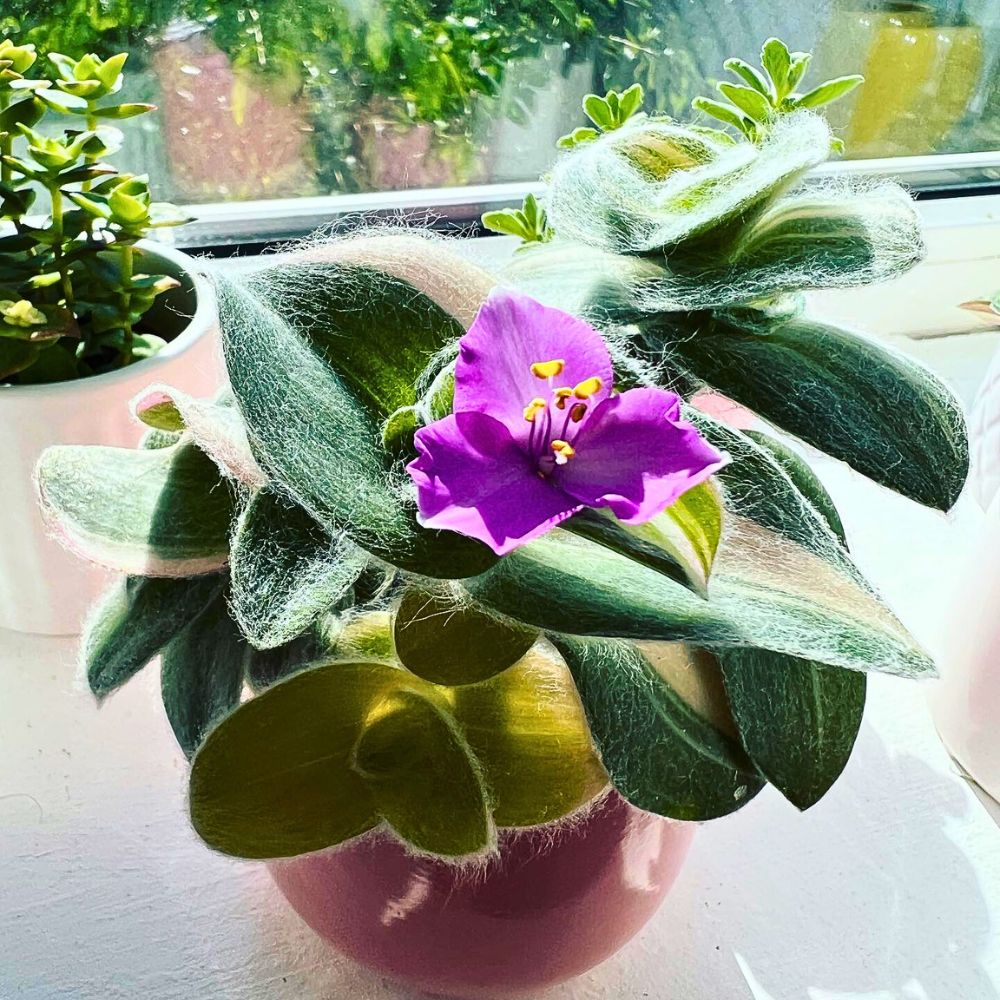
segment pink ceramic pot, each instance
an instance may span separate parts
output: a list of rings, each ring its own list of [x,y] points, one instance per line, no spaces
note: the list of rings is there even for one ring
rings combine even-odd
[[[648,922],[673,883],[688,851],[695,825],[671,822],[636,809],[614,794],[577,823],[500,835],[499,856],[484,868],[465,869],[413,855],[385,833],[366,837],[343,848],[270,864],[272,877],[291,904],[313,929],[349,957],[381,973],[432,993],[468,998],[503,998],[531,994],[580,974],[612,955]]]

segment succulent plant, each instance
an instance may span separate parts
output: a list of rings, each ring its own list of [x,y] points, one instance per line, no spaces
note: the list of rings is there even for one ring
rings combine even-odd
[[[108,162],[121,146],[121,132],[107,123],[154,111],[152,105],[108,102],[121,87],[125,53],[103,60],[91,54],[75,60],[60,54],[49,55],[52,72],[46,77],[26,75],[38,66],[33,45],[18,46],[8,39],[0,42],[0,216],[11,228],[0,243],[0,383],[54,382],[99,373],[154,354],[164,343],[154,332],[135,329],[157,296],[179,284],[173,277],[143,271],[144,256],[135,244],[154,229],[187,221],[174,206],[153,203],[147,177],[121,173]],[[48,201],[48,218],[31,216],[38,195],[44,192]],[[72,125],[54,136],[45,116],[69,119]]]
[[[629,405],[712,386],[758,410],[771,422],[917,501],[948,509],[963,484],[968,458],[960,410],[945,388],[924,369],[868,340],[802,319],[784,297],[800,273],[803,209],[768,250],[775,275],[784,251],[794,278],[768,284],[768,296],[668,307],[641,292],[670,280],[690,252],[729,258],[753,220],[802,202],[794,184],[810,157],[744,143],[744,199],[726,193],[733,143],[691,129],[718,184],[656,210],[657,225],[681,237],[640,254],[634,244],[650,235],[601,186],[580,200],[578,236],[567,240],[565,202],[550,242],[531,241],[504,279],[563,307],[545,311],[553,338],[580,330],[578,348],[598,336],[597,376],[562,387],[558,377],[575,363],[569,350],[518,368],[511,378],[551,389],[552,400],[507,398],[492,354],[481,317],[497,307],[496,278],[455,254],[447,242],[411,231],[379,232],[313,245],[238,280],[219,275],[221,330],[230,386],[215,400],[197,400],[160,385],[137,398],[133,414],[150,428],[143,449],[57,447],[44,453],[37,474],[43,509],[54,530],[81,555],[128,574],[93,614],[83,651],[91,689],[105,698],[160,653],[163,702],[179,743],[191,758],[190,807],[194,826],[211,847],[246,858],[285,857],[332,846],[384,825],[419,851],[450,858],[481,857],[496,845],[496,829],[551,823],[585,808],[612,787],[639,808],[682,820],[705,820],[740,809],[768,782],[803,810],[825,795],[847,762],[860,726],[868,670],[916,678],[934,666],[854,565],[835,505],[798,450],[771,433],[743,433],[687,405],[667,417],[703,457],[694,484],[663,510],[634,517],[629,495],[650,485],[634,475],[639,437],[603,455],[602,482],[556,479],[584,507],[532,513],[541,479],[586,458],[585,438]],[[592,154],[618,158],[632,118],[565,153],[552,185]],[[525,446],[521,459],[489,419],[494,402]],[[850,281],[866,280],[865,265],[823,249],[829,270],[840,259]],[[810,115],[804,148],[829,150],[829,133]],[[447,487],[456,530],[442,530],[436,486]],[[499,358],[524,333],[514,321],[494,341]],[[504,518],[523,534],[511,548],[493,537]],[[875,238],[859,224],[836,239],[869,247]],[[536,450],[535,420],[543,410],[553,422]],[[670,133],[654,131],[656,156],[671,155]],[[660,476],[661,448],[645,471]],[[449,466],[448,441],[464,459]],[[675,165],[671,177],[703,168]]]

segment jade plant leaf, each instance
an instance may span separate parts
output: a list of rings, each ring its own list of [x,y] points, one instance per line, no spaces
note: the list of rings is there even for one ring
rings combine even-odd
[[[343,535],[333,538],[305,511],[293,502],[264,487],[250,498],[238,521],[232,541],[231,565],[233,614],[250,643],[260,649],[277,647],[301,634],[324,612],[333,607],[350,589],[368,562],[370,557]]]
[[[697,713],[673,688],[666,678],[632,643],[603,639],[581,639],[553,635],[553,640],[573,674],[595,741],[613,785],[633,806],[680,820],[707,820],[738,810],[763,787],[763,782],[737,742]],[[698,654],[678,646],[678,655],[687,662]]]
[[[709,480],[689,490],[660,514],[642,524],[634,525],[623,524],[607,511],[585,510],[563,524],[565,529],[626,555],[706,597],[711,570],[722,534],[724,514],[723,500],[717,485]]]
[[[169,386],[157,384],[149,387],[133,400],[131,405],[134,416],[149,427],[166,432],[189,432],[197,446],[214,461],[221,473],[250,487],[259,487],[267,481],[253,457],[243,422],[234,401],[225,397],[213,400],[197,399]]]
[[[927,506],[948,510],[955,503],[968,475],[969,459],[965,423],[958,401],[936,377],[921,365],[867,338],[806,319],[793,318],[774,323],[763,331],[742,329],[737,319],[716,317],[693,336],[679,338],[671,347],[703,381],[795,436],[845,462],[873,480]]]
[[[413,584],[405,592],[393,619],[393,635],[396,654],[404,665],[415,674],[435,684],[446,685],[473,684],[487,679],[513,665],[525,654],[538,638],[538,630],[524,627],[519,623],[485,611],[445,593]]]
[[[97,698],[102,699],[122,685],[147,664],[170,641],[213,601],[225,583],[224,575],[210,575],[193,578],[167,578],[125,577],[116,582],[91,613],[85,628],[82,656],[90,689]]]
[[[217,571],[228,562],[229,544],[228,535],[233,513],[233,496],[210,459],[191,443],[183,441],[176,445],[148,451],[96,446],[54,446],[42,453],[36,472],[43,516],[61,541],[84,558],[131,575],[188,577]]]
[[[364,777],[376,810],[403,839],[421,851],[451,857],[480,854],[495,844],[495,831],[480,768],[452,716],[427,697],[402,687],[373,707],[353,752],[351,766]]]
[[[759,771],[800,810],[809,808],[825,795],[846,766],[860,727],[865,702],[866,676],[859,672],[824,665],[761,649],[729,648],[717,652],[731,709],[740,733],[741,742]]]
[[[362,548],[402,568],[431,576],[446,575],[458,578],[477,574],[496,561],[491,551],[481,543],[454,533],[425,530],[417,524],[415,505],[396,480],[389,456],[380,445],[377,423],[322,354],[293,325],[244,288],[226,281],[220,285],[220,312],[226,360],[232,386],[247,425],[252,448],[263,469],[331,534],[345,532]],[[372,296],[379,295],[379,287],[367,289]]]
[[[163,649],[161,661],[161,691],[164,708],[176,738],[186,756],[190,758],[212,726],[239,704],[244,679],[247,645],[229,614],[225,595],[221,595]]]
[[[387,820],[402,836],[418,838],[423,849],[435,854],[476,853],[489,849],[494,836],[479,768],[451,717],[441,691],[393,665],[369,660],[328,662],[299,671],[238,708],[211,731],[194,759],[190,779],[190,806],[193,825],[207,844],[225,853],[248,858],[290,857],[339,844]]]
[[[595,750],[581,702],[567,666],[547,643],[538,643],[512,667],[486,681],[453,689],[454,713],[471,748],[481,764],[493,807],[494,818],[498,827],[524,827],[554,821],[587,804],[607,787],[608,777]]]

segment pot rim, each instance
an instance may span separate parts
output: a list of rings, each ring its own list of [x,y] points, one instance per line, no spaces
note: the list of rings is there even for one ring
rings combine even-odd
[[[157,370],[167,362],[185,352],[212,328],[216,297],[211,286],[202,273],[193,266],[195,258],[169,245],[152,240],[139,240],[137,246],[149,253],[173,263],[191,279],[195,300],[195,309],[183,331],[155,355],[114,371],[61,382],[26,385],[0,385],[0,407],[5,398],[15,397],[22,400],[34,396],[40,401],[55,396],[65,397],[74,394],[85,395],[102,390],[117,383],[132,380],[155,381]]]

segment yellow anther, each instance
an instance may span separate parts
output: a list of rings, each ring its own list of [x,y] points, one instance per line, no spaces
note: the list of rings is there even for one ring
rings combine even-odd
[[[575,386],[573,390],[573,395],[579,399],[587,399],[599,392],[603,385],[602,381],[599,377],[595,376],[582,381]]]
[[[587,407],[585,403],[580,402],[573,405],[570,411],[570,418],[572,422],[579,423],[585,415],[587,411]]]
[[[531,371],[534,376],[540,379],[547,379],[552,378],[561,374],[565,366],[565,361],[560,359],[557,359],[548,361],[532,363],[531,367]]]
[[[536,397],[524,408],[523,412],[525,420],[533,423],[538,413],[545,410],[547,404],[542,398]]]
[[[553,393],[556,399],[556,407],[561,410],[565,409],[566,400],[574,395],[571,387],[561,387],[554,390]]]
[[[555,461],[557,465],[565,465],[575,454],[575,449],[567,442],[560,439],[556,439],[551,442],[551,446],[552,450],[555,454]]]

